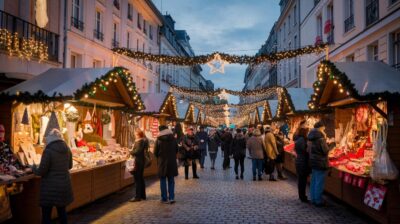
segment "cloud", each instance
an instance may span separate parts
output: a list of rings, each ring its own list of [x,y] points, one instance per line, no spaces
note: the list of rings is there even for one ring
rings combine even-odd
[[[191,39],[190,42],[194,50],[197,55],[209,53],[215,51],[220,51],[233,54],[243,54],[254,55],[266,40],[270,30],[280,14],[279,5],[279,0],[179,0],[154,0],[154,2],[163,13],[167,12],[176,20],[175,29],[186,29]],[[238,90],[242,89],[244,85],[243,81],[246,65],[226,65],[225,74],[219,74],[209,75],[209,70],[208,66],[203,66],[203,75],[214,82],[216,87],[221,87]]]

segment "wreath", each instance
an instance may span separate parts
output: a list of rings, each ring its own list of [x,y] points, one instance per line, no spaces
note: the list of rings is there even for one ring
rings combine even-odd
[[[106,125],[110,123],[111,121],[111,116],[107,113],[103,113],[101,119],[101,123],[102,121],[103,125]]]

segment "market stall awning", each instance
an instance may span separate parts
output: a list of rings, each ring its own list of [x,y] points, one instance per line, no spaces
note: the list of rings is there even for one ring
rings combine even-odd
[[[310,110],[308,107],[308,102],[310,98],[313,93],[313,89],[311,88],[282,88],[278,97],[279,102],[278,105],[277,117],[283,117],[287,115],[291,115],[300,113],[309,112]]]
[[[143,114],[147,114],[157,116],[166,116],[172,119],[178,119],[179,115],[178,114],[176,100],[173,94],[169,93],[140,93],[140,95],[143,101],[146,108],[143,112]]]
[[[337,106],[349,104],[361,101],[374,101],[388,97],[400,95],[400,72],[382,62],[338,62],[322,61],[318,67],[317,80],[314,84],[314,93],[309,102],[309,107],[313,109],[320,109],[326,106]]]
[[[268,100],[268,102],[270,110],[271,115],[271,119],[274,119],[276,117],[278,105],[278,100]]]
[[[188,101],[184,100],[177,102],[177,107],[178,117],[180,120],[184,120],[188,111],[190,104]]]
[[[264,111],[264,106],[259,106],[261,107],[257,107],[258,114],[259,120],[260,118],[260,123],[263,124],[264,124],[264,113],[265,109]]]
[[[71,100],[77,100],[83,102],[111,107],[127,107],[139,110],[143,109],[143,104],[139,96],[137,95],[135,85],[131,79],[128,71],[120,66],[115,68],[78,68],[68,69],[52,68],[47,71],[2,92],[2,96],[6,96],[17,101],[26,101],[33,102],[48,101]]]

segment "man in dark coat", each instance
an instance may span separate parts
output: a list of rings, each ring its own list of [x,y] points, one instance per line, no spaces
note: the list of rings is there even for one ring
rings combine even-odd
[[[189,172],[189,167],[191,164],[192,168],[193,178],[195,179],[199,179],[199,177],[197,174],[197,166],[196,159],[197,161],[200,157],[200,153],[198,147],[198,142],[196,137],[193,132],[193,128],[188,128],[187,130],[187,134],[183,137],[182,144],[182,145],[186,151],[187,155],[187,156],[186,160],[184,164],[185,168],[185,178],[187,181]]]
[[[325,128],[324,124],[320,121],[315,124],[313,129],[308,133],[308,139],[311,143],[310,162],[312,171],[312,175],[310,188],[310,192],[312,203],[317,206],[323,206],[324,204],[322,197],[324,187],[325,179],[328,168],[328,156],[329,148],[326,141],[326,137],[324,132]]]
[[[178,145],[172,131],[165,126],[159,126],[160,133],[155,143],[154,153],[157,159],[158,167],[158,175],[160,179],[161,197],[161,203],[175,203],[175,197],[174,193],[175,185],[174,177],[178,175],[177,161],[175,160],[177,159],[176,155],[178,151]],[[168,196],[167,193],[167,178],[168,180]]]
[[[236,179],[240,179],[239,178],[238,168],[240,164],[240,168],[241,166],[240,178],[243,179],[244,169],[244,162],[246,154],[246,140],[244,135],[243,134],[241,129],[237,129],[236,134],[233,140],[232,147],[232,152],[235,164],[234,165],[234,170],[236,175]]]
[[[41,176],[40,193],[40,205],[42,208],[42,223],[51,223],[51,216],[53,207],[57,208],[58,215],[61,223],[67,223],[66,206],[73,202],[73,195],[70,175],[69,171],[72,167],[73,164],[72,159],[72,154],[70,149],[62,139],[62,135],[59,130],[53,128],[46,137],[46,147],[43,153],[39,167],[33,167],[34,173],[39,176]]]
[[[224,154],[223,167],[224,170],[228,168],[230,168],[230,163],[231,147],[233,139],[232,133],[231,132],[229,128],[226,128],[221,138],[222,142],[222,150]]]
[[[200,166],[203,170],[204,166],[205,158],[207,155],[207,145],[208,135],[206,131],[205,130],[204,126],[201,126],[199,132],[196,133],[196,137],[198,142],[199,142],[200,158]]]

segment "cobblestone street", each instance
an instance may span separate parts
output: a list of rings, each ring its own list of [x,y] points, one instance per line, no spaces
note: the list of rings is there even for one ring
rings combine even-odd
[[[170,205],[160,204],[159,182],[154,178],[147,180],[147,189],[148,201],[130,204],[129,200],[133,195],[133,186],[122,191],[97,201],[89,205],[74,211],[69,216],[70,223],[190,223],[325,223],[366,223],[365,218],[361,219],[354,214],[346,207],[337,204],[328,199],[330,207],[326,208],[317,208],[311,205],[303,204],[297,199],[296,184],[294,176],[288,180],[275,182],[263,181],[252,182],[250,159],[246,159],[245,163],[246,167],[244,180],[235,180],[233,170],[224,171],[218,166],[217,170],[210,170],[208,162],[205,169],[199,171],[200,180],[185,180],[182,167],[179,175],[176,179],[176,204]]]

